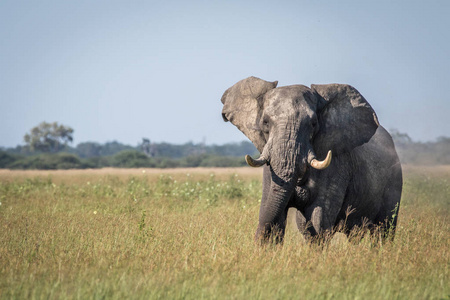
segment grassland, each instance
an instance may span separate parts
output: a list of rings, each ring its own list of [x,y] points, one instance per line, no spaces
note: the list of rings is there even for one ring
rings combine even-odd
[[[253,241],[261,194],[261,171],[248,168],[238,169],[125,170],[43,171],[0,171],[0,299],[256,299],[448,299],[450,294],[449,261],[450,167],[420,168],[406,166],[404,170],[405,183],[397,234],[394,242],[381,243],[367,237],[360,241],[349,242],[338,235],[324,247],[308,243],[289,224],[283,246],[257,247]]]

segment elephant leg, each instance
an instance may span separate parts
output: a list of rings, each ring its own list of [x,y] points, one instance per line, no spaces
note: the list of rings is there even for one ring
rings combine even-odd
[[[327,216],[331,215],[328,213],[324,215],[324,206],[318,205],[315,205],[308,207],[306,211],[306,214],[311,224],[308,229],[312,236],[314,236],[322,234],[326,231],[331,230],[334,222],[332,223],[329,217]]]
[[[296,222],[298,230],[302,233],[306,230],[306,219],[302,213],[298,210],[296,212]]]
[[[347,172],[343,169],[334,170],[330,168],[322,171],[316,180],[316,187],[313,193],[312,201],[305,209],[305,220],[311,222],[311,226],[308,229],[312,235],[319,235],[332,230],[336,223],[337,218],[342,207],[346,193],[347,188],[350,178],[349,172]]]
[[[262,214],[265,208],[267,202],[271,200],[268,199],[270,193],[272,182],[272,174],[270,168],[270,166],[264,164],[263,169],[263,185],[261,202],[260,207],[260,215]],[[288,206],[285,213],[280,216],[279,224],[277,228],[274,228],[275,230],[280,232],[280,236],[284,236],[285,226],[287,216],[287,212]],[[258,240],[259,238],[260,233],[262,229],[258,226],[255,235],[255,240]]]
[[[296,213],[296,222],[298,230],[304,235],[304,237],[308,239],[309,238],[316,233],[314,229],[311,225],[311,222],[308,222],[305,217],[301,211],[297,210]]]
[[[386,186],[383,195],[383,206],[375,221],[375,224],[381,224],[384,231],[384,236],[388,236],[392,239],[394,238],[398,216],[399,209],[400,203],[403,180],[402,179],[402,173],[400,163],[398,163],[391,167],[389,171],[390,175],[388,182],[388,186]]]

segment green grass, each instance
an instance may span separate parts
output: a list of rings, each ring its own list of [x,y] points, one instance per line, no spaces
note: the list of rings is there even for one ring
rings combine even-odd
[[[424,175],[416,171],[406,171],[402,203],[400,207],[397,234],[394,242],[379,243],[367,237],[359,242],[345,240],[339,235],[324,247],[308,243],[289,225],[283,245],[259,247],[254,244],[253,236],[257,223],[261,185],[259,177],[237,174],[225,177],[207,173],[161,175],[145,174],[131,176],[117,175],[92,175],[87,171],[66,178],[56,172],[49,176],[0,176],[0,299],[9,299],[227,299],[448,299],[450,294],[449,261],[449,172]]]

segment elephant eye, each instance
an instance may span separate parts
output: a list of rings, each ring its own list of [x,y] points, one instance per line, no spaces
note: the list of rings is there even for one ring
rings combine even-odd
[[[262,123],[262,130],[267,133],[269,132],[269,127],[270,127],[268,118],[263,118]]]

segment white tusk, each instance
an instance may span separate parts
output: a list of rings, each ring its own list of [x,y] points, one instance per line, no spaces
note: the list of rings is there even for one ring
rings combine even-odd
[[[261,154],[260,158],[256,159],[256,160],[251,157],[252,156],[246,155],[245,158],[246,161],[249,166],[254,167],[260,167],[267,163],[267,159],[262,156]]]
[[[320,161],[316,160],[318,159],[313,159],[310,164],[313,168],[320,170],[322,170],[326,168],[330,165],[332,156],[331,150],[329,150],[325,159],[326,160]]]

